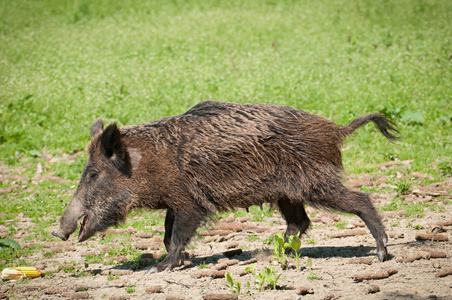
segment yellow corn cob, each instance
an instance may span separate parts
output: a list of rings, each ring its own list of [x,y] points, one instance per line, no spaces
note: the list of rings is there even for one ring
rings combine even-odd
[[[17,267],[13,269],[15,269],[23,272],[23,273],[26,277],[33,278],[38,277],[44,274],[44,272],[34,267]]]
[[[3,270],[1,274],[1,278],[4,279],[18,280],[27,277],[31,278],[38,277],[44,274],[44,272],[33,267],[17,267],[15,268],[8,268]]]

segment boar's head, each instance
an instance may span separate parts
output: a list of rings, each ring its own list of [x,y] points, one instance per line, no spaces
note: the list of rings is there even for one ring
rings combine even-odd
[[[88,160],[84,168],[82,176],[78,186],[60,221],[60,227],[53,235],[65,240],[76,230],[78,220],[83,218],[78,238],[79,242],[85,241],[98,231],[104,231],[110,226],[124,221],[133,203],[132,194],[128,180],[130,180],[132,169],[132,162],[128,151],[122,140],[121,134],[116,124],[110,125],[104,129],[102,120],[98,119],[91,127],[91,141],[87,148]]]

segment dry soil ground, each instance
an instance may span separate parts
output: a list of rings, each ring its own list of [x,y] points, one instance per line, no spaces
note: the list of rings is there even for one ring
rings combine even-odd
[[[50,276],[14,282],[3,282],[0,292],[12,299],[59,299],[63,298],[82,299],[209,299],[235,299],[226,283],[224,272],[231,272],[234,280],[242,282],[240,299],[452,299],[452,275],[441,276],[452,268],[452,246],[451,242],[452,222],[451,201],[452,179],[443,182],[411,190],[404,198],[407,203],[430,203],[419,216],[408,215],[405,210],[383,212],[382,217],[390,238],[388,247],[389,259],[381,264],[376,258],[375,241],[359,218],[340,214],[333,214],[308,208],[312,223],[311,230],[302,239],[300,270],[296,270],[294,260],[290,260],[288,270],[283,270],[277,260],[271,260],[273,245],[266,245],[263,241],[278,232],[285,232],[285,223],[277,211],[260,222],[251,222],[251,216],[234,219],[233,215],[215,222],[210,229],[200,233],[202,237],[194,238],[187,250],[184,266],[176,270],[153,274],[145,273],[155,261],[161,259],[163,246],[162,237],[133,229],[112,229],[109,233],[115,235],[108,244],[99,244],[102,235],[78,245],[73,236],[69,242],[56,242],[42,243],[43,252],[58,252],[49,258],[44,258],[42,252],[26,259],[47,272]],[[255,262],[258,272],[269,265],[274,268],[277,274],[282,274],[277,283],[277,290],[265,289],[262,293],[257,290],[252,273],[245,274],[244,269]],[[119,246],[126,239],[130,246],[143,252],[140,259],[125,256],[105,256],[105,251]],[[362,177],[349,178],[348,185],[355,188],[362,185],[386,184],[384,180]],[[391,202],[396,192],[373,193],[372,200],[378,208]],[[20,216],[23,226],[17,230],[17,240],[30,224],[26,216]],[[102,255],[98,263],[88,263],[86,258]],[[228,258],[223,254],[231,249],[241,253]],[[383,278],[373,280],[371,274],[380,274]],[[359,275],[366,274],[366,279],[358,281]],[[30,246],[31,242],[21,242],[23,247]],[[312,268],[307,267],[308,259],[312,259]],[[248,280],[251,287],[249,295],[246,285]],[[152,228],[162,233],[163,228]],[[56,229],[55,225],[49,231]]]

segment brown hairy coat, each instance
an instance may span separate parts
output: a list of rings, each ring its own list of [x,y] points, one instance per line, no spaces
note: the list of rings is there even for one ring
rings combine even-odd
[[[74,219],[84,216],[84,225],[79,236],[81,242],[93,234],[125,219],[131,208],[167,209],[165,224],[165,245],[168,251],[168,257],[152,270],[159,271],[179,265],[183,249],[202,221],[208,216],[216,212],[238,207],[246,208],[268,202],[278,206],[288,224],[286,236],[305,232],[310,222],[304,208],[305,204],[356,214],[362,218],[377,241],[377,254],[380,260],[385,260],[387,238],[382,223],[367,195],[345,188],[340,181],[340,175],[343,169],[340,149],[345,137],[361,126],[371,121],[375,123],[382,134],[392,141],[398,138],[389,132],[397,132],[390,121],[377,114],[359,117],[346,126],[340,126],[326,119],[294,108],[268,104],[239,104],[222,102],[204,101],[181,115],[166,118],[147,124],[118,127],[114,123],[104,130],[100,119],[91,128],[92,139],[87,149],[89,156],[80,184],[60,223],[60,231],[54,234],[64,239],[72,233]],[[82,212],[75,211],[81,206]]]

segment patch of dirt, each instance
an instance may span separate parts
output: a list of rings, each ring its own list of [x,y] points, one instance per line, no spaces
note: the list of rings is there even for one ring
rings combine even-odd
[[[11,299],[31,298],[36,299],[219,299],[238,299],[229,291],[224,276],[227,271],[233,274],[233,279],[241,281],[242,293],[239,299],[351,299],[450,299],[452,287],[452,242],[452,208],[451,199],[452,179],[444,182],[412,190],[405,200],[415,202],[426,198],[436,209],[425,208],[423,217],[406,217],[406,211],[386,212],[382,214],[389,238],[388,248],[389,256],[387,261],[380,263],[376,257],[375,240],[359,218],[307,209],[312,221],[312,227],[302,239],[300,270],[296,270],[295,261],[291,259],[287,270],[282,270],[280,264],[271,258],[273,246],[264,244],[263,240],[277,233],[285,231],[285,222],[278,213],[262,222],[252,222],[249,217],[235,219],[231,216],[218,221],[212,229],[204,231],[190,243],[183,266],[174,270],[153,274],[147,273],[154,262],[162,259],[163,242],[161,237],[132,228],[109,231],[124,239],[130,235],[128,243],[143,253],[140,259],[130,262],[130,256],[105,257],[102,264],[87,264],[84,258],[90,255],[99,256],[102,251],[117,247],[117,239],[106,245],[97,243],[102,235],[81,244],[70,242],[37,243],[44,247],[42,252],[26,259],[52,275],[48,278],[43,277],[19,282],[2,282],[0,294],[10,295]],[[245,273],[245,267],[257,264],[256,270],[262,270],[269,265],[275,268],[277,274],[283,274],[278,282],[278,289],[259,292],[255,285],[253,275]],[[390,203],[393,194],[383,193],[371,196],[375,205],[380,206]],[[354,186],[374,184],[373,178],[353,179]],[[42,258],[44,251],[57,253],[50,258]],[[251,284],[250,295],[247,295],[246,280]],[[30,242],[22,242],[22,246],[37,245]],[[29,220],[24,217],[22,223],[28,225]],[[312,266],[308,268],[308,259],[312,260]],[[47,231],[56,230],[56,224]],[[380,180],[380,184],[385,184],[385,180]],[[427,240],[418,236],[428,236]],[[441,241],[436,237],[443,236]]]

